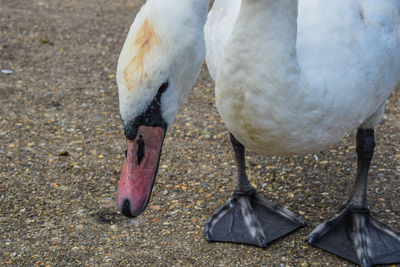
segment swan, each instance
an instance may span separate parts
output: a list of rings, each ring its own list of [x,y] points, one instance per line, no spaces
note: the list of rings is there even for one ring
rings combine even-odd
[[[370,215],[366,198],[368,171],[375,147],[374,129],[384,114],[385,102],[400,80],[400,4],[398,0],[340,0],[335,1],[309,0],[231,0],[229,5],[217,0],[207,19],[208,0],[148,0],[137,15],[122,49],[117,68],[117,76],[121,117],[127,142],[127,150],[118,190],[118,206],[123,214],[130,217],[139,215],[147,206],[156,174],[164,136],[198,75],[205,56],[211,74],[216,84],[216,99],[218,111],[229,129],[238,171],[238,182],[232,198],[212,215],[205,225],[206,240],[252,244],[264,247],[270,242],[304,225],[304,220],[284,207],[261,197],[248,181],[245,169],[245,148],[268,156],[302,154],[316,152],[336,143],[348,133],[357,130],[356,147],[358,158],[353,192],[338,216],[316,227],[306,239],[312,244],[363,266],[400,262],[400,234]]]

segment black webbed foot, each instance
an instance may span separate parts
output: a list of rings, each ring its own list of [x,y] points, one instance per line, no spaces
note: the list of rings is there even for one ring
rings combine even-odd
[[[328,221],[317,226],[311,234],[307,238],[310,244],[328,251],[362,266],[367,267],[378,264],[388,264],[400,262],[400,234],[392,229],[390,227],[371,216],[367,208],[355,208],[349,205],[336,217]]]
[[[271,242],[305,225],[304,220],[300,217],[282,206],[276,204],[260,197],[255,192],[251,194],[236,194],[230,199],[218,210],[210,217],[205,226],[205,236],[208,241],[219,241],[255,245],[264,248]]]

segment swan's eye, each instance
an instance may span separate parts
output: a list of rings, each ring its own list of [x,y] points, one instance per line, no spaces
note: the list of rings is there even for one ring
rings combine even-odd
[[[160,95],[164,93],[168,88],[169,84],[167,80],[166,82],[163,83],[160,87],[158,91],[158,95]]]

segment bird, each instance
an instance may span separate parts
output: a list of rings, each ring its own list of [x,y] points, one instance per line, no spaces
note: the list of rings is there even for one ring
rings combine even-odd
[[[217,109],[229,131],[237,168],[237,184],[232,197],[210,217],[205,226],[206,240],[249,244],[265,247],[271,242],[304,226],[304,220],[283,206],[262,197],[250,183],[246,174],[245,157],[246,149],[268,156],[274,156],[315,153],[339,142],[344,136],[356,130],[357,169],[353,191],[337,216],[317,226],[307,237],[309,243],[362,266],[400,262],[400,234],[369,214],[367,199],[368,171],[375,148],[374,130],[383,116],[386,101],[400,80],[400,2],[396,0],[346,0],[228,0],[217,0],[207,17],[209,0],[148,0],[134,20],[120,55],[117,70],[121,119],[127,141],[127,150],[117,196],[119,210],[128,217],[138,216],[145,209],[150,197],[159,162],[163,139],[187,94],[198,76],[204,57],[214,81]]]

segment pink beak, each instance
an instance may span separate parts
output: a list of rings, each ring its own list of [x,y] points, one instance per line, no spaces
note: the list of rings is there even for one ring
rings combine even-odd
[[[128,217],[135,217],[141,214],[145,209],[149,201],[157,172],[162,146],[166,130],[160,127],[139,126],[137,135],[134,140],[127,140],[127,152],[123,167],[118,190],[117,203],[121,213]]]

